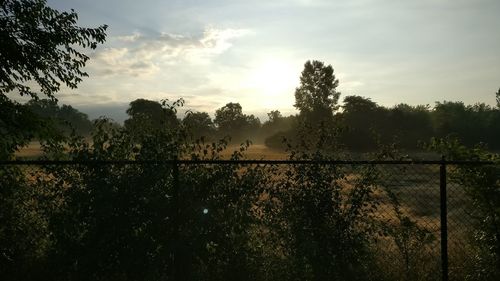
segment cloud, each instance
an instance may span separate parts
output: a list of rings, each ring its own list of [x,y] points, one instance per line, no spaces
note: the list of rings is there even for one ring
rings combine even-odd
[[[120,36],[112,38],[111,42],[113,46],[102,49],[93,54],[91,65],[91,72],[102,76],[119,75],[147,77],[157,73],[165,66],[182,64],[209,64],[214,57],[223,53],[233,46],[232,40],[250,33],[248,29],[219,29],[211,27],[205,29],[201,35],[197,36],[191,36],[179,34],[163,33],[154,36],[138,33],[137,32],[130,35]]]

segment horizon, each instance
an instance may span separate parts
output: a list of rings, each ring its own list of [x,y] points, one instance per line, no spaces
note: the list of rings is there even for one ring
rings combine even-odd
[[[76,106],[69,104],[67,104],[78,110],[83,113],[87,114],[90,120],[93,120],[102,117],[106,117],[122,125],[124,121],[129,118],[126,111],[129,107],[129,103],[121,105],[105,105],[99,108],[99,106],[95,107],[91,106],[86,107]],[[243,113],[248,114],[252,114],[256,117],[262,122],[269,120],[267,114],[270,111],[264,112],[249,112],[243,108]],[[178,109],[177,117],[182,119],[187,111],[191,111],[191,109],[185,106]],[[429,106],[432,110],[437,102],[463,102],[461,101],[449,101],[444,100],[440,101],[436,101],[432,104],[414,104],[410,106]],[[391,108],[399,104],[406,104],[402,102],[389,106],[380,105],[377,101],[371,100],[379,106],[382,106],[387,108]],[[284,114],[280,111],[284,116],[298,115],[300,112],[295,109],[288,114]],[[204,111],[213,119],[217,108],[210,112]],[[464,103],[465,106],[472,106],[480,103],[479,102],[468,104]],[[343,97],[341,96],[339,103],[339,105],[343,105]],[[108,115],[104,114],[105,115],[99,113],[107,111]],[[152,101],[160,102],[160,100],[154,100]],[[238,103],[238,101],[234,101],[232,102]],[[63,105],[60,102],[59,105]],[[342,111],[341,109],[338,111]]]
[[[152,1],[140,2],[108,1],[104,3],[72,1],[48,1],[50,6],[61,11],[76,10],[79,16],[79,24],[90,27],[109,24],[107,42],[88,54],[91,58],[85,69],[90,75],[74,90],[63,89],[58,95],[61,104],[69,104],[94,118],[103,115],[123,122],[128,103],[138,98],[154,100],[185,98],[185,109],[208,112],[212,117],[214,111],[229,102],[239,102],[246,114],[254,114],[262,120],[270,110],[279,110],[285,115],[295,114],[294,95],[305,60],[317,60],[332,65],[340,82],[338,89],[342,96],[357,95],[369,98],[381,106],[390,107],[400,103],[415,105],[432,105],[437,101],[461,101],[466,104],[485,103],[493,106],[495,102],[494,94],[499,86],[500,66],[500,37],[496,36],[500,21],[497,15],[500,10],[500,3],[492,0],[474,1],[423,1],[415,2],[358,0],[345,3],[322,1],[277,1],[273,2],[217,1],[206,3],[195,1]]]

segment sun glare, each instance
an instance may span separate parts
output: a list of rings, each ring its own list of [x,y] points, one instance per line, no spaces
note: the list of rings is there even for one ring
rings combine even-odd
[[[251,89],[260,100],[259,103],[262,103],[267,106],[277,105],[281,105],[289,99],[293,92],[293,90],[298,84],[299,79],[298,74],[293,64],[284,61],[276,60],[267,60],[256,65],[249,76],[248,80],[246,84],[247,88]]]

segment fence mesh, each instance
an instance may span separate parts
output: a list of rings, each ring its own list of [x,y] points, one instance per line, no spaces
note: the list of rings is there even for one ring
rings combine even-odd
[[[301,163],[263,163],[87,163],[23,165],[7,164],[0,165],[1,202],[0,257],[0,276],[2,280],[27,279],[40,273],[58,279],[71,279],[81,276],[111,280],[118,279],[149,280],[153,279],[184,280],[442,280],[441,229],[441,212],[440,185],[443,181],[439,164],[385,163],[343,163],[335,164]],[[474,209],[474,197],[470,195],[466,182],[459,180],[462,166],[448,164],[446,168],[448,258],[449,256],[449,280],[462,280],[477,275],[477,256],[482,246],[477,244],[477,232],[481,214]]]

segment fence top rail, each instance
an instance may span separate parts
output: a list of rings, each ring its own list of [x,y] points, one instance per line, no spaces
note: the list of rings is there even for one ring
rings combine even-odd
[[[466,161],[444,160],[263,160],[265,159],[256,160],[203,160],[167,159],[169,160],[4,160],[0,161],[0,165],[4,166],[9,165],[124,165],[135,164],[139,165],[146,164],[155,164],[159,165],[163,164],[174,165],[172,164],[185,165],[214,164],[223,164],[227,165],[236,164],[245,164],[292,165],[314,164],[319,165],[393,165],[397,164],[410,165],[487,165],[499,164],[492,161]]]

